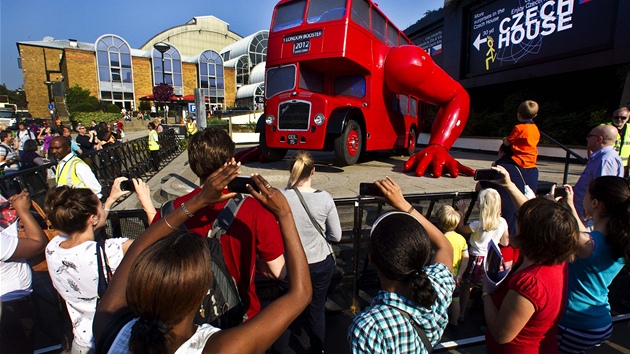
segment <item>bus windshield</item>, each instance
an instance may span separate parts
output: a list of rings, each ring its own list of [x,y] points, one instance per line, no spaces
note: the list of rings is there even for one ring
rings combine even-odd
[[[295,86],[296,78],[296,65],[288,65],[284,66],[275,68],[271,68],[267,70],[266,83],[265,97],[269,98],[281,92],[292,90]]]

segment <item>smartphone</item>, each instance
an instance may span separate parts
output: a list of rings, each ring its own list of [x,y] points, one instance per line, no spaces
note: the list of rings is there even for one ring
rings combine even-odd
[[[566,190],[564,186],[560,185],[558,186],[556,186],[554,192],[554,198],[562,197],[562,198],[566,197]]]
[[[120,189],[123,191],[128,191],[132,193],[135,192],[135,187],[131,178],[132,177],[126,177],[129,178],[125,181],[122,181],[120,185]]]
[[[497,171],[493,169],[477,169],[475,172],[473,179],[476,180],[495,180],[501,177],[501,174]]]
[[[237,177],[228,184],[228,189],[230,192],[243,193],[249,194],[249,192],[246,187],[247,184],[251,185],[254,189],[254,190],[258,191],[256,187],[251,178],[252,177]]]
[[[360,195],[369,196],[383,196],[383,194],[379,187],[376,184],[372,183],[362,183],[364,182],[360,183],[359,193]]]

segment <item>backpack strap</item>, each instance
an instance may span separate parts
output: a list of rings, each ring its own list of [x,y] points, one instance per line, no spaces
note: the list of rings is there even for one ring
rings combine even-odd
[[[392,308],[396,310],[411,323],[414,328],[416,332],[419,336],[428,354],[432,353],[433,349],[433,348],[425,332],[411,317],[409,313],[401,309],[396,307],[390,306]]]
[[[300,202],[304,208],[313,226],[324,239],[326,243],[331,254],[335,264],[336,264],[336,257],[331,245],[330,244],[327,239],[324,231],[321,226],[315,219],[311,213],[300,191],[299,191],[297,187],[293,189],[297,196]]]
[[[218,216],[213,223],[212,226],[207,235],[207,237],[220,239],[220,237],[226,233],[243,203],[246,198],[242,194],[238,193],[236,196],[229,200]]]

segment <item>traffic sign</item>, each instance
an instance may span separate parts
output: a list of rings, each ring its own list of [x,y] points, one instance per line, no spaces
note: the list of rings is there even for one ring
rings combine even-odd
[[[54,104],[50,103],[48,105],[48,109],[51,110],[55,109],[54,108]]]
[[[193,103],[189,103],[188,105],[188,109],[190,113],[196,113],[196,105]]]

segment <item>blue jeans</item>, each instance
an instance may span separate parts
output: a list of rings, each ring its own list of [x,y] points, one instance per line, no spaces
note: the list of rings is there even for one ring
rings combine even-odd
[[[311,353],[322,353],[325,334],[325,306],[328,290],[332,277],[334,269],[334,262],[330,254],[324,260],[313,264],[309,264],[309,269],[311,277],[313,295],[311,302],[307,308],[308,318],[310,326],[310,331]]]
[[[537,168],[532,168],[526,169],[519,166],[509,157],[505,157],[496,161],[496,165],[499,165],[503,167],[508,171],[511,180],[518,188],[522,192],[524,192],[524,187],[526,183],[536,194],[538,181],[539,172]],[[508,225],[508,230],[510,235],[516,235],[516,220],[517,210],[513,204],[509,194],[505,189],[491,182],[482,181],[480,185],[484,188],[493,188],[497,190],[501,197],[501,210],[502,216],[506,221]]]

